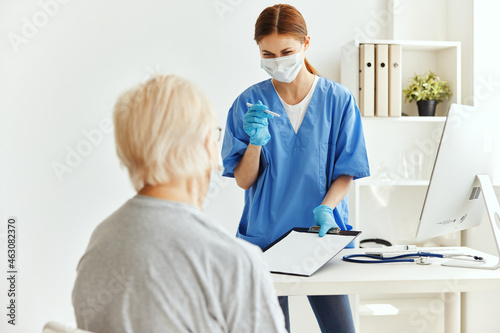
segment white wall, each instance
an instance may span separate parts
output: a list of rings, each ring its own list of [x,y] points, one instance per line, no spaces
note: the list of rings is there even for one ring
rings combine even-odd
[[[252,39],[254,22],[261,10],[276,1],[213,0],[169,1],[146,0],[142,1],[122,0],[104,1],[31,0],[0,2],[0,197],[1,268],[4,272],[6,259],[6,217],[18,216],[19,237],[18,324],[15,328],[6,324],[4,309],[1,313],[0,332],[37,332],[47,320],[73,321],[71,293],[77,263],[96,225],[134,194],[124,171],[119,168],[114,149],[113,135],[100,130],[100,123],[110,120],[113,103],[119,93],[132,85],[142,81],[155,71],[174,73],[195,81],[211,98],[223,125],[228,107],[239,93],[248,86],[268,77],[259,67],[258,50]],[[371,38],[387,38],[387,22],[382,20],[372,31],[365,31],[367,22],[379,22],[386,0],[330,1],[290,1],[305,15],[313,41],[307,55],[311,63],[326,77],[339,80],[340,44],[362,33],[369,33]],[[223,224],[231,233],[235,231],[241,210],[243,194],[231,181],[225,184],[221,194],[211,200],[207,213]],[[88,153],[79,161],[70,159],[71,171],[58,176],[52,167],[55,162],[67,165],[68,152],[79,148]],[[5,278],[0,281],[0,304],[7,302]],[[89,131],[93,133],[95,144],[85,147]],[[24,39],[19,45],[11,42],[11,38]],[[27,27],[35,21],[40,27]],[[44,14],[43,8],[52,15]]]
[[[407,1],[395,1],[395,3],[400,2],[403,10],[394,17],[394,26],[392,39],[401,40],[447,40],[448,0],[440,1],[431,0]]]

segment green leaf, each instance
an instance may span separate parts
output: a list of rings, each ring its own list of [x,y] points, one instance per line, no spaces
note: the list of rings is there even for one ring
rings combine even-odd
[[[409,86],[403,89],[403,93],[405,97],[405,102],[409,102],[423,100],[438,100],[439,103],[445,98],[449,99],[453,95],[447,82],[440,79],[434,72],[430,71],[422,75],[415,74],[414,77],[409,79]]]

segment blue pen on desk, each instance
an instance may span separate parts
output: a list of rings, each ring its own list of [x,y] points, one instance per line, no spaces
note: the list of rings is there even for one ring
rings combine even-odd
[[[269,110],[264,110],[264,112],[272,115],[276,117],[280,117],[280,115],[276,113]],[[247,106],[250,107],[254,104],[248,103],[247,102]]]

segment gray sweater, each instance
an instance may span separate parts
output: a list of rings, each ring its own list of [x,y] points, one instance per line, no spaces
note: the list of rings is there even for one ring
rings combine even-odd
[[[258,247],[229,235],[218,225],[192,205],[138,195],[128,201],[95,229],[85,253],[78,264],[76,281],[73,292],[73,301],[78,327],[98,333],[131,332],[285,332],[283,316],[268,271]]]

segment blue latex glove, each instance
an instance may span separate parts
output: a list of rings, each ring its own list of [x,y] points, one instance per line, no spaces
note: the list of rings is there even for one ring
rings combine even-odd
[[[319,237],[324,237],[329,230],[334,227],[338,227],[333,216],[333,212],[332,208],[326,205],[320,205],[313,210],[314,218],[316,225],[320,226]]]
[[[264,112],[264,110],[267,110],[267,106],[263,105],[260,99],[258,102],[253,104],[244,116],[243,119],[243,128],[245,132],[249,135],[250,139],[250,144],[261,146],[264,146],[269,141],[271,137],[268,128],[268,118],[273,118],[274,116],[270,114]]]

